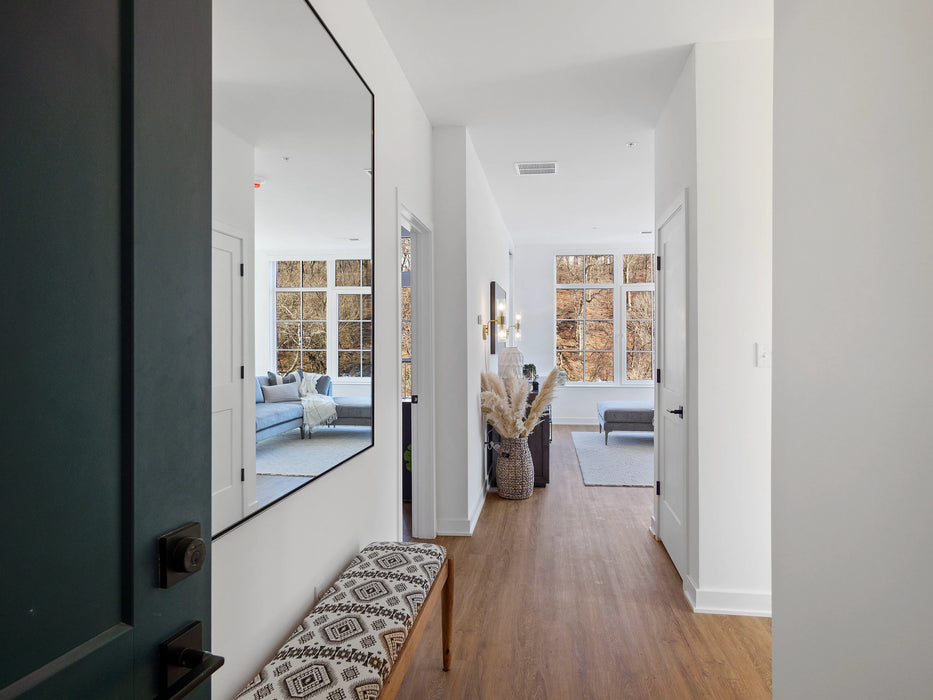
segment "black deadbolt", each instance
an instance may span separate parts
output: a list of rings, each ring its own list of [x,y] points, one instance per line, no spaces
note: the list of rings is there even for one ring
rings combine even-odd
[[[189,536],[180,538],[174,543],[171,554],[171,567],[177,572],[194,573],[200,570],[206,557],[206,544],[200,537]]]
[[[168,588],[191,575],[201,570],[207,557],[207,545],[201,537],[201,528],[200,523],[193,522],[163,535],[159,539],[159,585],[163,588]]]

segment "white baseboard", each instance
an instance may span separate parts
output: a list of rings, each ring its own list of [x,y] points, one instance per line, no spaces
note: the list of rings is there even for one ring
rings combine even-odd
[[[485,488],[480,490],[477,501],[474,505],[470,517],[469,534],[472,535],[480,517],[484,504],[485,504],[486,492]]]
[[[447,536],[472,536],[479,519],[485,500],[485,488],[480,493],[477,501],[474,505],[469,519],[437,519],[437,534]]]
[[[689,575],[683,578],[683,589],[685,597],[686,597],[691,608],[696,612],[696,584]]]
[[[556,425],[590,425],[597,426],[599,425],[598,420],[596,420],[591,417],[564,417],[552,416],[552,423]]]
[[[437,536],[469,536],[472,534],[469,520],[465,519],[437,519]]]
[[[771,611],[772,597],[770,593],[742,591],[729,591],[698,588],[689,576],[684,579],[684,594],[695,613],[765,617],[771,617]]]

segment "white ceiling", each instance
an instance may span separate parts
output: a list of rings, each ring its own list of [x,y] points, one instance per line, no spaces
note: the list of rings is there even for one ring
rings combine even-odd
[[[772,36],[773,0],[367,0],[433,125],[466,125],[506,223],[516,243],[570,240],[595,243],[619,242],[653,228],[653,128],[693,43]],[[514,161],[558,160],[559,175],[517,177]]]
[[[256,174],[267,180],[254,194],[257,249],[295,251],[311,248],[353,250],[368,255],[371,236],[371,177],[365,170],[371,167],[371,96],[308,7],[298,0],[215,0],[213,7],[213,119],[254,146]]]

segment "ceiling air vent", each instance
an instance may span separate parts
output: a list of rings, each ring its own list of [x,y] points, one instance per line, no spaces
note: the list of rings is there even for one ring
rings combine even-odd
[[[552,161],[540,161],[536,162],[515,162],[516,175],[550,175],[557,174],[557,163]]]

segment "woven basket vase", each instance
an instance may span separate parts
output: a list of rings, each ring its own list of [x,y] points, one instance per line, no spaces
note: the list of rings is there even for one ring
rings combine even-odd
[[[534,484],[534,469],[527,437],[520,437],[514,438],[502,437],[497,447],[498,454],[496,464],[496,474],[499,497],[516,500],[529,498],[533,492]]]

